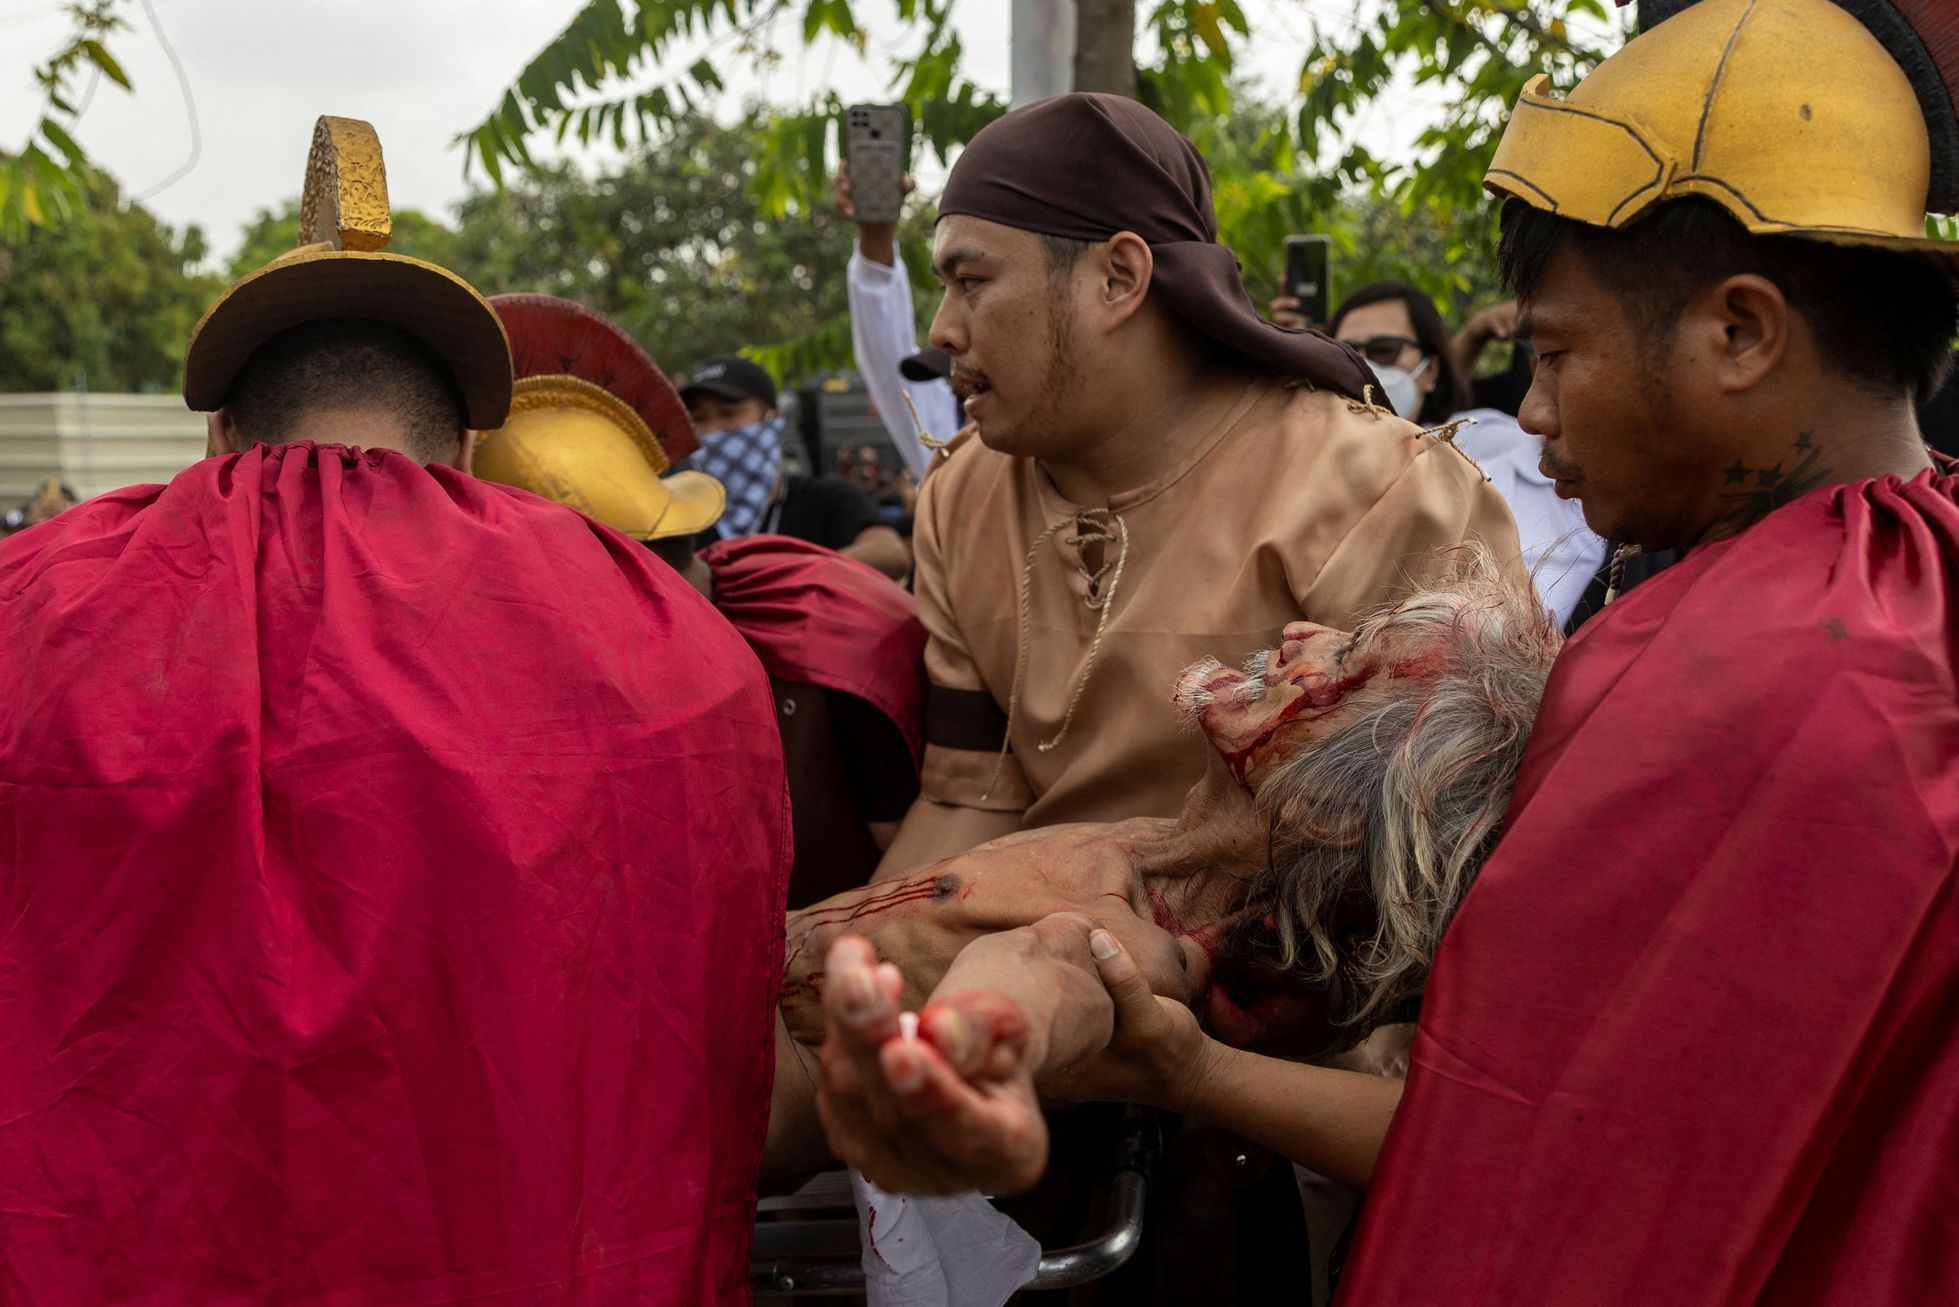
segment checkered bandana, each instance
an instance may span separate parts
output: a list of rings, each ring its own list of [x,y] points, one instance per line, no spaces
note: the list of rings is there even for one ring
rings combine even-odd
[[[727,506],[719,526],[721,538],[730,539],[755,534],[762,526],[780,474],[785,421],[780,415],[739,428],[701,437],[701,448],[690,460],[693,466],[719,480],[727,490]]]

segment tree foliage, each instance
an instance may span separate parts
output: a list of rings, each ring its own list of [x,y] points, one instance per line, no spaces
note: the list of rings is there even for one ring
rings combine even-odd
[[[122,0],[73,0],[66,10],[72,22],[70,38],[43,63],[33,68],[33,77],[45,100],[23,144],[10,150],[0,141],[0,238],[17,239],[30,228],[64,219],[92,196],[93,172],[86,154],[71,132],[99,83],[105,79],[127,91],[132,84],[106,44],[114,33],[128,26],[116,13]]]
[[[563,31],[530,62],[483,121],[460,136],[467,165],[479,166],[498,184],[506,167],[535,168],[529,141],[548,132],[556,142],[606,140],[621,149],[699,111],[724,89],[723,65],[730,62],[763,63],[781,56],[767,41],[775,20],[801,6],[799,33],[805,46],[837,40],[861,52],[870,39],[847,0],[698,0],[589,0]],[[950,19],[957,0],[894,0],[905,41],[917,50],[899,61],[893,90],[910,108],[924,143],[943,160],[1006,105],[962,74],[963,44]],[[761,119],[752,185],[765,213],[773,217],[797,206],[807,213],[822,206],[832,125],[842,105],[833,93],[816,102]],[[712,35],[709,50],[678,71],[665,67],[682,42]]]
[[[1276,36],[1254,28],[1239,0],[1138,0],[1136,96],[1197,141],[1211,165],[1222,238],[1245,260],[1248,285],[1262,303],[1275,288],[1284,235],[1315,230],[1333,236],[1342,286],[1390,276],[1413,281],[1459,311],[1494,294],[1492,219],[1479,185],[1509,108],[1528,78],[1541,70],[1568,86],[1619,43],[1621,29],[1603,0],[1403,0],[1315,9],[1291,0],[1307,28],[1296,95],[1278,104],[1262,103],[1238,69],[1249,42]],[[869,36],[850,0],[589,0],[565,30],[535,57],[485,119],[462,137],[467,159],[499,185],[507,168],[538,171],[529,143],[543,136],[624,144],[657,132],[722,91],[726,66],[781,58],[770,40],[781,18],[801,13],[795,34],[812,52],[829,42],[863,49]],[[943,162],[1005,106],[964,73],[964,52],[951,18],[956,5],[994,0],[896,0],[901,57],[888,95],[910,107],[922,146]],[[756,118],[746,179],[759,216],[792,218],[820,211],[838,144],[833,128],[844,104],[834,93]],[[1411,87],[1445,105],[1420,129],[1411,159],[1379,159],[1362,140],[1368,108]],[[814,337],[772,336],[793,345],[773,357],[835,363],[845,355],[841,323]],[[706,49],[677,71],[676,55],[704,38]]]
[[[389,248],[446,265],[485,292],[545,292],[578,300],[614,318],[669,369],[682,370],[705,357],[748,349],[782,375],[797,376],[849,359],[850,343],[843,273],[852,233],[824,200],[812,208],[792,199],[775,215],[765,213],[755,189],[757,120],[724,127],[697,113],[673,118],[621,167],[591,174],[563,163],[534,166],[501,190],[478,190],[461,203],[450,226],[411,211],[398,211]],[[297,203],[263,212],[250,227],[231,273],[239,276],[293,245],[297,232]],[[923,254],[926,239],[915,218],[907,253]]]
[[[169,391],[180,385],[182,357],[191,329],[220,286],[219,279],[196,271],[208,254],[203,236],[194,226],[178,234],[140,206],[123,204],[113,182],[97,170],[84,173],[82,194],[63,223],[26,227],[0,237],[0,391],[70,390],[80,382],[92,390],[115,392]]]
[[[245,227],[240,246],[229,261],[227,276],[234,280],[265,265],[273,259],[294,249],[298,244],[300,200],[294,196],[275,208],[261,209]],[[392,231],[387,248],[389,252],[411,256],[446,267],[454,267],[458,238],[451,227],[414,209],[397,209],[392,212]]]

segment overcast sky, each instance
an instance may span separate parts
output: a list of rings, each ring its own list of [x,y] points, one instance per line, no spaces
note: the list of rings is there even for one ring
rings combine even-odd
[[[168,222],[200,224],[220,254],[230,251],[253,213],[299,191],[313,119],[325,112],[375,123],[386,151],[392,202],[444,216],[468,188],[454,135],[480,121],[531,55],[562,27],[584,0],[339,0],[318,7],[289,0],[150,0],[160,35],[140,0],[129,0],[131,27],[110,44],[135,84],[134,96],[106,83],[94,94],[76,135],[96,159],[138,197],[172,176],[191,156],[190,110],[159,38],[167,39],[182,62],[203,139],[192,171],[144,201]],[[779,43],[786,57],[772,69],[722,66],[732,75],[725,111],[754,96],[790,105],[832,88],[848,99],[880,100],[888,96],[890,55],[904,52],[893,0],[857,0],[857,13],[874,34],[866,59],[836,42],[806,54],[792,36]],[[41,106],[29,70],[65,39],[61,0],[0,0],[0,148],[15,148]],[[1358,0],[1247,0],[1256,33],[1250,69],[1270,89],[1293,85],[1312,20],[1347,21]],[[1008,84],[1008,0],[968,0],[957,9],[970,77],[1004,95]],[[1367,131],[1388,141],[1413,132],[1420,106],[1383,105],[1373,115]],[[684,67],[706,41],[697,39],[674,64]]]

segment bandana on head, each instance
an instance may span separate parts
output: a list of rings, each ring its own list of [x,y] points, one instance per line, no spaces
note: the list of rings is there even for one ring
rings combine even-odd
[[[784,418],[779,415],[742,427],[701,437],[701,447],[689,461],[691,466],[721,482],[727,491],[727,505],[719,525],[721,539],[733,539],[754,534],[761,529],[780,475]]]
[[[1046,235],[1099,242],[1129,230],[1148,243],[1155,259],[1151,290],[1193,327],[1244,362],[1358,399],[1377,380],[1356,352],[1316,331],[1287,329],[1261,319],[1243,287],[1235,254],[1217,241],[1210,181],[1203,158],[1191,143],[1145,106],[1116,94],[1076,93],[1047,99],[1009,113],[975,134],[950,174],[938,215],[967,215]]]

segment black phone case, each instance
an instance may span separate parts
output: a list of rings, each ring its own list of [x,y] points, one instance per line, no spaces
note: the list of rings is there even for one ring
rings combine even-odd
[[[1300,301],[1300,312],[1309,324],[1322,325],[1328,321],[1331,309],[1328,265],[1330,261],[1330,251],[1325,243],[1294,241],[1286,245],[1286,293]]]

